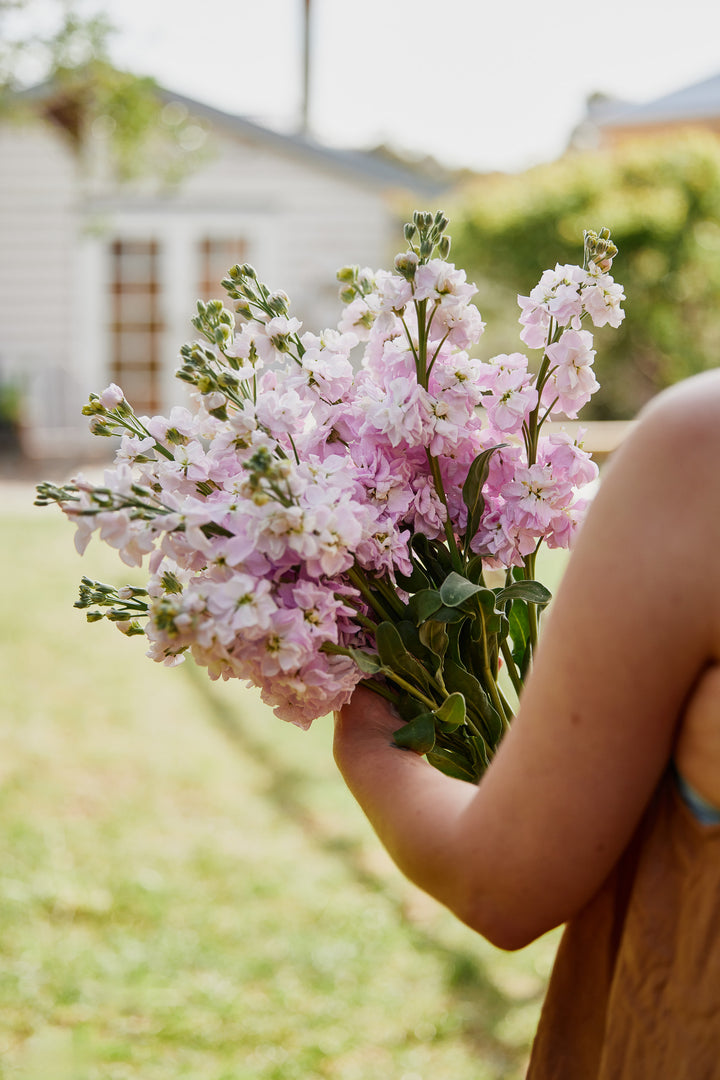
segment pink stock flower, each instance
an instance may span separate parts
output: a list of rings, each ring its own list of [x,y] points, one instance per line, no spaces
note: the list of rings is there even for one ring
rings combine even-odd
[[[583,293],[583,301],[584,309],[588,312],[595,327],[600,327],[607,325],[617,328],[624,318],[626,314],[620,306],[625,297],[622,287],[608,274],[597,273],[589,276],[589,284]]]
[[[490,396],[486,397],[484,403],[491,423],[501,434],[512,434],[521,430],[538,401],[538,393],[530,378],[521,371],[516,371],[498,379]]]
[[[578,331],[570,329],[563,332],[559,340],[547,348],[547,355],[553,365],[550,376],[543,389],[542,403],[553,412],[558,412],[575,419],[580,408],[586,404],[599,386],[592,369],[595,352],[592,348],[592,335],[587,331]]]
[[[439,259],[432,259],[424,265],[418,266],[415,276],[413,293],[415,300],[438,300],[442,303],[463,301],[468,302],[477,291],[477,287],[467,282],[465,271],[455,267]]]
[[[398,274],[386,271],[379,271],[375,276],[376,289],[380,303],[380,311],[402,311],[411,300],[413,295],[411,283]]]
[[[367,341],[372,327],[381,309],[379,297],[375,293],[365,297],[360,297],[352,301],[345,309],[338,325],[339,330],[344,333],[351,332],[355,333],[359,341]]]
[[[185,375],[208,359],[206,375],[194,384],[189,408],[174,407],[168,416],[139,417],[131,432],[122,430],[114,468],[106,471],[102,488],[77,476],[77,496],[62,507],[76,526],[75,544],[82,553],[95,532],[127,565],[139,566],[148,555],[148,656],[173,666],[188,652],[214,678],[248,680],[280,717],[302,727],[347,702],[363,674],[345,648],[375,649],[372,588],[392,588],[403,603],[407,596],[395,583],[414,570],[413,535],[462,549],[469,517],[478,529],[469,546],[491,568],[521,567],[543,540],[549,547],[568,547],[586,506],[578,491],[597,479],[597,468],[580,443],[563,431],[538,438],[535,460],[527,428],[538,421],[538,383],[523,352],[503,353],[482,361],[471,354],[485,327],[464,271],[440,258],[423,259],[411,251],[390,271],[357,270],[342,276],[345,305],[336,329],[301,333],[302,325],[278,299],[239,327],[193,344]],[[583,314],[596,326],[621,324],[623,292],[610,275],[595,267],[554,266],[520,302],[520,339],[530,348],[546,349],[549,370],[540,409],[574,418],[595,390],[593,335],[580,327]],[[462,488],[476,457],[492,450],[482,491],[484,510],[478,522],[466,504]],[[111,383],[98,400],[109,413],[124,401],[121,388]],[[95,407],[97,424],[113,423]]]
[[[410,445],[417,445],[422,441],[423,431],[423,418],[421,410],[422,389],[412,377],[402,377],[394,380],[385,392],[379,386],[375,392],[375,401],[369,396],[365,402],[365,419],[360,430],[363,435],[374,431],[387,437],[392,446],[396,447],[404,442]]]

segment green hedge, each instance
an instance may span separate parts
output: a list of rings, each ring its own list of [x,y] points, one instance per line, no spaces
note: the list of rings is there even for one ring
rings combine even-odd
[[[720,139],[697,134],[649,141],[611,151],[569,154],[559,161],[516,175],[493,175],[477,179],[462,192],[451,210],[452,258],[480,287],[478,303],[488,321],[488,346],[498,352],[522,347],[512,335],[517,314],[516,293],[527,293],[547,266],[581,260],[583,229],[608,226],[620,250],[612,272],[626,289],[626,319],[620,329],[597,331],[597,372],[602,389],[583,414],[588,419],[629,419],[655,392],[690,374],[717,365],[720,352]]]

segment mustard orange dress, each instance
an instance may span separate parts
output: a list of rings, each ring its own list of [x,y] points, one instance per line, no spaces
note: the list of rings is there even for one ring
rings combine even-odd
[[[720,1080],[720,824],[703,824],[683,799],[674,774],[670,771],[659,787],[629,847],[595,897],[567,925],[560,944],[532,1052],[527,1080]]]

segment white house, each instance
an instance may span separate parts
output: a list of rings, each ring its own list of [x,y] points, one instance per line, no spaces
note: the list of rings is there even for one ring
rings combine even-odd
[[[189,321],[198,298],[224,297],[219,282],[231,265],[248,260],[272,289],[284,289],[292,299],[292,311],[309,330],[335,324],[338,316],[336,269],[350,262],[379,268],[403,245],[401,226],[408,208],[437,209],[444,185],[372,154],[329,149],[306,137],[279,133],[247,120],[161,90],[166,106],[197,121],[196,134],[205,141],[199,165],[172,187],[154,177],[119,184],[104,167],[103,139],[97,138],[79,155],[59,123],[48,118],[51,89],[31,94],[24,118],[0,121],[0,380],[20,380],[24,395],[25,451],[39,457],[91,453],[100,440],[90,438],[80,411],[89,394],[115,380],[140,413],[163,411],[184,398],[184,388],[173,377],[180,345],[195,336]]]

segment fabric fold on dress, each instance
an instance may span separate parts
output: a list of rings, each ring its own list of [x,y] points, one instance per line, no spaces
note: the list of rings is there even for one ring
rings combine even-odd
[[[699,820],[684,800],[673,771],[668,770],[625,853],[593,899],[568,923],[560,943],[532,1052],[526,1080],[720,1080],[717,1035],[720,1024],[720,823],[706,824]]]

